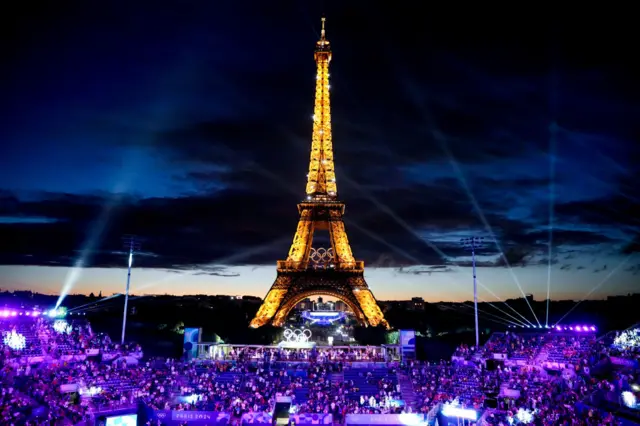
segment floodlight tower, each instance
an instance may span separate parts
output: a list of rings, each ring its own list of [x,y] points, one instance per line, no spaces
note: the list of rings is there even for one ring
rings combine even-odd
[[[476,251],[480,249],[484,246],[484,237],[471,237],[469,238],[464,238],[460,240],[461,246],[466,250],[471,252],[472,256],[473,285],[474,299],[475,332],[476,349],[480,348],[479,347],[479,333],[478,310],[477,282],[476,275],[476,258],[475,260]]]
[[[125,338],[127,316],[128,314],[128,304],[130,285],[131,272],[132,268],[133,260],[134,253],[140,249],[140,245],[136,236],[131,235],[127,235],[123,237],[124,248],[127,249],[129,254],[128,259],[128,270],[126,286],[124,307],[123,316],[122,332],[121,337],[121,344],[124,344]]]

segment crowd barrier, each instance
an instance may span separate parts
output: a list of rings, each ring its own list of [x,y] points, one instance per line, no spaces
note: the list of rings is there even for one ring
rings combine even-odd
[[[500,393],[502,397],[505,397],[515,399],[519,399],[521,394],[521,392],[520,391],[516,389],[502,388]]]
[[[59,360],[63,362],[81,362],[86,360],[87,356],[88,355],[63,355],[59,357]]]
[[[140,352],[108,352],[110,353],[103,352],[99,349],[87,349],[83,353],[72,355],[62,355],[58,358],[55,359],[48,355],[28,356],[19,357],[8,359],[6,363],[11,364],[28,365],[39,364],[45,362],[80,362],[85,361],[89,357],[102,355],[102,361],[111,361],[124,356],[134,358],[138,360],[142,359],[144,353]]]
[[[464,357],[452,356],[452,362],[458,365],[462,365],[468,367],[474,367],[478,365],[473,361],[465,359]]]
[[[399,367],[400,363],[396,361],[385,362],[379,361],[374,362],[372,361],[345,361],[342,365],[346,368],[369,369],[394,368]],[[278,360],[276,361],[272,361],[272,364],[277,365],[288,365],[290,366],[305,365],[309,364],[310,360]],[[215,359],[209,360],[199,360],[199,362],[207,363],[211,362],[222,363],[228,363],[235,366],[238,361],[230,359],[223,359],[219,360]],[[253,359],[248,362],[254,365],[262,360]]]
[[[639,364],[637,360],[611,356],[610,359],[612,364],[616,366],[626,367],[631,368],[639,368]]]
[[[384,425],[388,426],[403,425],[418,425],[426,423],[426,415],[421,413],[405,413],[401,414],[346,414],[345,425],[351,425],[366,426],[371,425],[380,426]]]

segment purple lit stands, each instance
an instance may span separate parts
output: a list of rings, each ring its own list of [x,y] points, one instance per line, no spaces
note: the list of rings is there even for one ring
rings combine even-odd
[[[28,316],[37,317],[44,314],[42,311],[36,310],[30,309],[32,310],[20,309],[21,310],[13,309],[4,309],[0,311],[0,318],[10,318],[24,316],[30,317]]]
[[[592,333],[597,331],[596,327],[592,325],[555,325],[554,330],[559,332],[563,331],[567,331]]]
[[[597,328],[592,325],[577,325],[565,325],[543,326],[510,326],[507,328],[515,328],[527,333],[538,333],[542,330],[552,330],[558,332],[596,332]]]

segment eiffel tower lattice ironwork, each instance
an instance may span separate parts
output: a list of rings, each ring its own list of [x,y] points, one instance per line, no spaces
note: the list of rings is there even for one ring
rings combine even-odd
[[[305,298],[316,295],[331,296],[343,301],[351,310],[360,324],[366,326],[389,326],[364,278],[364,262],[355,260],[347,236],[343,219],[345,204],[338,200],[333,154],[329,87],[329,64],[332,58],[330,44],[325,35],[325,20],[323,17],[320,40],[316,44],[314,56],[317,68],[312,142],[305,200],[298,204],[299,220],[295,236],[286,260],[277,262],[277,276],[250,326],[256,328],[270,323],[275,326],[282,326],[291,310]],[[328,231],[331,248],[312,248],[314,232],[320,230]]]

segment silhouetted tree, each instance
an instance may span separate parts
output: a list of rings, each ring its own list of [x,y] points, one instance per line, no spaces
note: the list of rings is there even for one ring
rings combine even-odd
[[[386,343],[386,338],[387,330],[383,327],[380,326],[376,327],[363,327],[359,326],[354,328],[354,337],[360,344],[365,345],[381,345]]]

